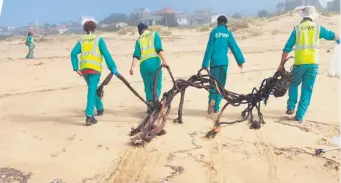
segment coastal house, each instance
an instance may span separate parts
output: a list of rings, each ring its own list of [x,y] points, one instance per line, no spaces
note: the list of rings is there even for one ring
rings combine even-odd
[[[9,36],[14,35],[14,32],[15,28],[13,27],[1,26],[0,29],[0,36]]]
[[[156,25],[160,25],[173,27],[178,26],[189,26],[191,21],[191,16],[185,13],[182,13],[173,9],[169,7],[167,7],[165,8],[155,12],[151,12],[143,15],[142,17],[138,19],[138,22],[140,22],[144,23],[149,26]]]
[[[162,17],[161,25],[168,26],[178,26],[177,15],[181,13],[169,7],[167,7],[163,9],[155,12],[152,14],[157,15]]]
[[[225,15],[220,13],[216,13],[212,15],[211,18],[211,22],[209,23],[216,23],[218,18],[219,17]]]
[[[328,0],[326,3],[326,5],[327,9],[333,11],[340,12],[340,0]]]
[[[282,2],[279,2],[277,5],[277,9],[281,11],[284,10],[284,11],[288,11],[296,9],[297,7],[301,7],[309,5],[315,6],[317,10],[318,9],[322,9],[323,8],[322,4],[326,4],[324,2],[322,3],[319,1],[325,1],[323,0],[282,0]]]
[[[139,22],[143,23],[149,26],[157,25],[161,25],[163,20],[163,17],[159,15],[148,15],[150,16],[146,16],[139,19]]]
[[[212,16],[212,12],[209,10],[195,10],[192,16],[191,21],[191,25],[194,26],[198,26],[206,24],[210,24],[212,22],[212,18],[215,18],[213,17]]]
[[[152,15],[151,11],[147,8],[140,8],[138,9],[134,9],[132,13],[129,15],[130,23],[134,24],[138,24],[136,23],[141,22],[142,19],[144,19],[143,21],[152,21],[153,19],[154,18],[149,16],[153,16]],[[149,17],[150,18],[146,19],[145,18]]]

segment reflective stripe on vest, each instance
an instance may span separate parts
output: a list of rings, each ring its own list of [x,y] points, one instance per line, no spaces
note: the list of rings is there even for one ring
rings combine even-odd
[[[81,46],[81,50],[80,59],[81,60],[80,65],[80,69],[92,69],[96,71],[101,72],[102,70],[102,54],[100,53],[99,46],[98,47],[100,37],[95,35],[88,35],[84,37],[83,38],[80,42]]]
[[[146,30],[140,37],[138,40],[140,45],[141,55],[140,61],[141,63],[146,60],[150,58],[159,57],[155,49],[154,41],[155,37],[155,32],[152,32],[148,30]]]
[[[313,64],[317,64],[318,62],[318,50],[320,30],[320,25],[310,21],[304,21],[299,25],[295,26],[296,33],[295,54],[295,60],[294,65]]]

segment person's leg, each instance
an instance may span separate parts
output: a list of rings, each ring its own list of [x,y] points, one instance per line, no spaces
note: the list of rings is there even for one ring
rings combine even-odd
[[[92,74],[88,74],[84,75],[84,77],[85,81],[86,80],[88,87],[87,101],[86,112],[85,111],[86,116],[94,116],[94,113],[96,101],[96,88],[97,90],[96,79],[97,81],[96,75]]]
[[[28,46],[28,52],[25,58],[28,59],[30,58],[30,46]]]
[[[141,74],[143,80],[145,93],[146,99],[148,101],[152,101],[153,97],[152,94],[152,86],[153,80],[151,76],[152,75],[150,71],[147,71],[143,70],[142,69]]]
[[[102,115],[104,110],[103,109],[103,104],[101,100],[97,95],[97,93],[95,95],[95,106],[99,115]],[[92,77],[93,83],[92,83],[96,89],[96,91],[97,91],[98,85],[100,81],[100,74],[92,74]]]
[[[97,121],[94,117],[94,113],[96,102],[96,93],[97,87],[99,80],[99,76],[96,74],[87,74],[83,76],[86,81],[88,86],[87,103],[85,114],[86,116],[86,125],[90,125],[98,123],[97,122]]]
[[[147,102],[152,102],[154,97],[153,96],[154,81],[155,79],[156,74],[161,65],[161,60],[157,58],[150,58],[152,59],[145,60],[140,66],[140,72],[143,79],[146,97]],[[162,71],[161,71],[158,76],[158,79],[156,84],[157,100],[159,100],[160,94],[161,96],[162,82]],[[151,112],[149,108],[147,106],[147,114],[149,110],[150,113]]]
[[[293,114],[297,103],[298,97],[298,86],[301,84],[303,75],[305,70],[302,66],[293,66],[292,75],[293,73],[293,79],[289,86],[289,98],[287,102],[287,114]]]
[[[33,59],[34,57],[34,53],[35,45],[32,45],[30,51],[31,55],[30,53],[30,58]]]
[[[211,75],[217,79],[218,83],[224,87],[225,87],[226,81],[227,71],[228,67],[226,66],[218,66],[220,67],[215,67],[210,69],[210,71]],[[215,89],[211,89],[209,95],[209,113],[213,112],[212,111],[212,106],[215,113],[219,112],[220,108],[220,104],[222,99],[222,97]]]
[[[161,70],[158,75],[156,85],[157,100],[161,99],[160,98],[162,87],[162,70]],[[153,97],[154,89],[154,82],[157,72],[159,68],[160,67],[156,67],[152,68],[152,69],[150,78],[152,82],[151,85],[152,91],[151,89],[152,99],[153,99],[154,95]]]
[[[153,99],[152,92],[152,85],[153,81],[151,77],[151,72],[147,71],[146,70],[146,69],[140,66],[140,73],[143,80],[144,85],[145,97],[147,102],[151,103],[152,99]],[[150,109],[147,105],[147,113],[151,112],[150,111]]]
[[[306,70],[303,76],[302,85],[301,95],[300,100],[298,105],[298,109],[296,113],[296,120],[301,121],[302,121],[307,110],[310,104],[311,97],[312,95],[313,89],[318,71],[318,67],[314,66],[312,67],[306,68]]]
[[[216,104],[217,96],[218,94],[216,90],[212,88],[212,89],[209,90],[209,95],[208,99],[209,97],[208,104],[208,114],[210,114],[214,112],[214,108]],[[218,74],[217,69],[218,71],[217,67],[213,68],[210,68],[210,74],[217,79],[218,77],[217,72]]]
[[[229,67],[225,66],[220,66],[219,69],[219,73],[218,78],[217,76],[218,81],[223,88],[225,88],[227,75],[227,68]],[[222,96],[219,94],[217,94],[216,99],[215,108],[214,106],[214,111],[215,113],[219,112],[220,108],[220,104],[222,99]]]

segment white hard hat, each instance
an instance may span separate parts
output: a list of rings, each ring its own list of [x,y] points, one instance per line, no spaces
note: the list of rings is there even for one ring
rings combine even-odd
[[[316,18],[317,14],[316,9],[314,6],[306,6],[301,9],[301,14],[302,18],[309,18],[313,19]]]

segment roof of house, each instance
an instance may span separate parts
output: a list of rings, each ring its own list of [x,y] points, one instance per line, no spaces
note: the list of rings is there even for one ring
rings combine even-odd
[[[181,13],[169,7],[167,7],[154,13],[155,14],[176,14]]]

